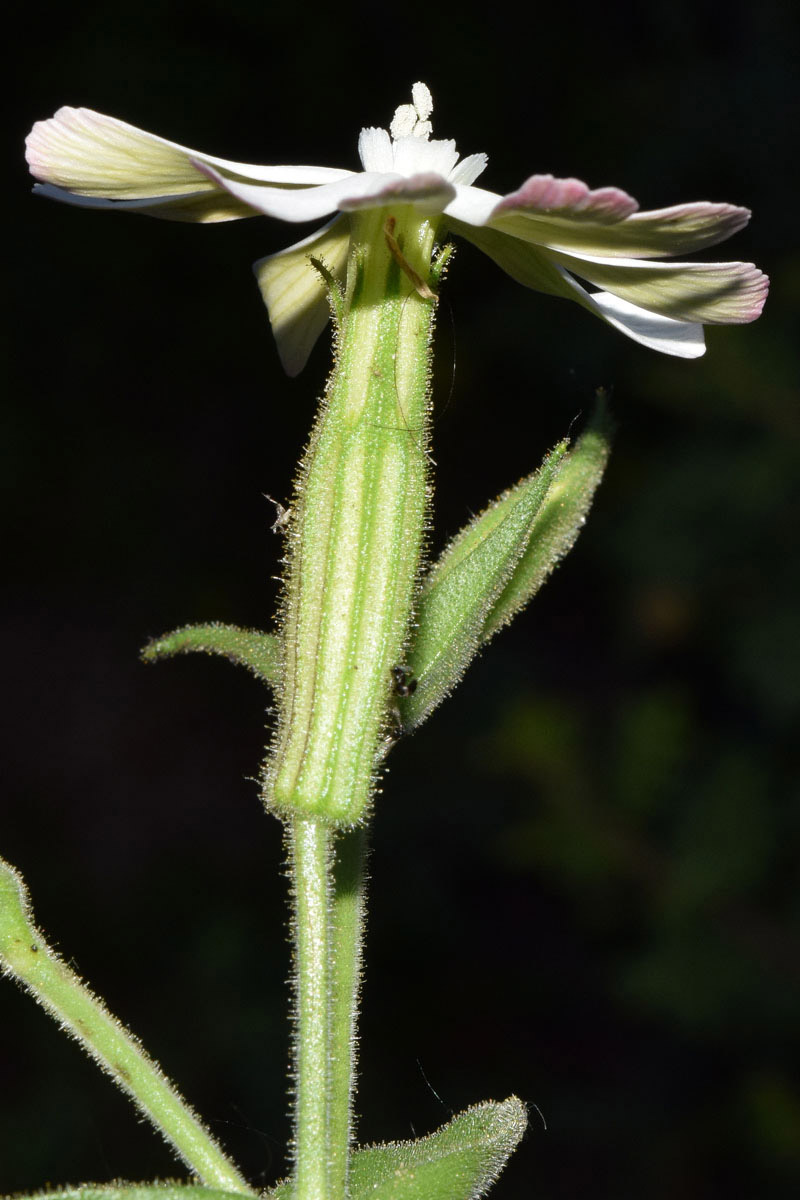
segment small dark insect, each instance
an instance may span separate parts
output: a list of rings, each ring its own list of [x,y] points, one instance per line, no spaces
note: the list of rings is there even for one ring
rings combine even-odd
[[[407,697],[413,694],[417,687],[418,682],[413,676],[411,670],[407,666],[397,665],[392,668],[393,688],[395,694],[400,697]]]
[[[276,511],[276,519],[274,523],[271,527],[271,532],[276,533],[284,529],[288,524],[292,515],[292,511],[291,507],[285,507],[271,496],[264,494],[265,498],[271,502],[275,507]]]

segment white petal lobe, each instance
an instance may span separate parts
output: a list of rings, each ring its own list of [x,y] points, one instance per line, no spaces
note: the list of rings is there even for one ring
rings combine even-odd
[[[358,149],[360,160],[365,171],[374,172],[392,172],[394,159],[391,137],[385,129],[370,127],[361,130],[358,145]]]
[[[320,274],[310,262],[310,256],[317,257],[339,281],[344,279],[349,242],[349,233],[346,219],[338,217],[322,229],[283,251],[260,260],[253,265],[261,293],[267,308],[282,364],[288,375],[295,376],[304,368],[312,349],[330,316],[325,284]]]
[[[602,292],[590,294],[584,292],[584,306],[594,311],[608,323],[635,341],[649,348],[672,356],[690,359],[701,357],[706,350],[702,324],[676,320],[647,311],[617,296]]]
[[[184,194],[209,189],[213,182],[198,173],[196,163],[201,162],[240,179],[269,183],[275,186],[305,186],[329,182],[346,176],[350,172],[318,167],[269,167],[244,164],[207,155],[149,133],[118,119],[83,108],[61,107],[52,119],[35,123],[27,141],[27,156],[31,171],[38,180],[83,194],[115,199],[134,199]]]

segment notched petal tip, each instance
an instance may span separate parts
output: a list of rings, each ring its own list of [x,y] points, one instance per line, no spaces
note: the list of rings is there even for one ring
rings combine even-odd
[[[640,211],[632,215],[626,223],[626,232],[632,246],[640,257],[668,256],[697,251],[719,243],[734,235],[747,225],[752,215],[748,208],[724,203],[701,201],[671,206],[660,209]]]
[[[734,262],[680,262],[573,255],[550,249],[549,257],[571,273],[643,309],[682,321],[710,324],[743,324],[756,319],[763,307],[768,284],[766,276],[753,264]]]
[[[719,323],[749,323],[755,320],[761,315],[769,293],[770,278],[753,263],[738,263],[736,264],[727,264],[731,269],[738,268],[734,276],[737,285],[735,291],[738,302],[738,309],[735,320],[724,321]]]
[[[632,215],[638,208],[638,202],[622,190],[614,187],[606,187],[592,190],[582,181],[575,178],[558,179],[549,174],[530,176],[518,190],[503,197],[495,207],[490,218],[520,214],[566,216],[591,220],[595,222],[612,224],[619,222]]]
[[[486,168],[488,161],[487,153],[478,152],[458,161],[450,172],[448,177],[451,183],[467,187],[473,184]]]
[[[63,106],[49,119],[36,122],[26,140],[26,156],[32,174],[40,181],[82,195],[118,200],[132,200],[191,193],[208,188],[208,184],[190,165],[189,158],[194,152],[112,117],[88,109]]]
[[[389,133],[384,129],[376,127],[366,127],[361,130],[358,141],[358,152],[360,160],[365,171],[388,172],[393,169],[393,153],[391,139]]]
[[[26,159],[33,174],[38,177],[47,170],[53,152],[61,140],[75,130],[76,117],[81,110],[62,105],[52,117],[35,122],[25,139]]]

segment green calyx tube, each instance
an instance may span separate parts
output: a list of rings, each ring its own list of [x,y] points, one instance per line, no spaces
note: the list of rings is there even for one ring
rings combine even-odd
[[[429,496],[430,347],[438,284],[449,250],[443,250],[433,263],[435,225],[407,204],[353,215],[351,246],[344,291],[329,279],[336,330],[335,363],[299,474],[289,528],[282,630],[282,676],[277,698],[277,729],[264,774],[265,803],[282,817],[305,816],[343,827],[360,823],[368,808],[382,751],[388,738],[394,668],[401,662],[415,595]]]

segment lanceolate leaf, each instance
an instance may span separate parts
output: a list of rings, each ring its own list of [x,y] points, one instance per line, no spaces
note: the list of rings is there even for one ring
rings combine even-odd
[[[194,652],[203,652],[221,656],[236,664],[243,665],[264,682],[274,686],[280,678],[280,644],[277,636],[215,622],[211,623],[185,626],[151,641],[142,652],[142,659],[148,663],[176,655]]]
[[[419,602],[416,631],[407,666],[417,687],[399,705],[404,729],[419,725],[458,682],[483,641],[486,622],[528,546],[534,523],[566,453],[566,443],[562,443],[546,458],[541,468],[496,500],[457,535],[425,578]]]
[[[377,1145],[359,1150],[353,1158],[350,1181],[351,1200],[478,1200],[496,1180],[527,1127],[526,1107],[515,1096],[502,1103],[488,1102],[471,1107],[434,1133],[418,1140]]]
[[[547,457],[539,470],[502,495],[459,533],[425,578],[420,599],[416,631],[407,664],[400,669],[404,693],[397,701],[403,730],[418,726],[457,684],[477,651],[531,599],[574,543],[584,523],[609,453],[609,425],[602,394],[598,394],[597,410],[589,427],[569,452],[564,442]]]
[[[583,526],[607,462],[610,446],[611,423],[606,411],[603,395],[599,392],[597,407],[591,422],[572,450],[567,454],[535,520],[527,547],[506,586],[489,613],[483,630],[482,641],[486,642],[501,628],[508,623],[535,594],[575,542]]]

